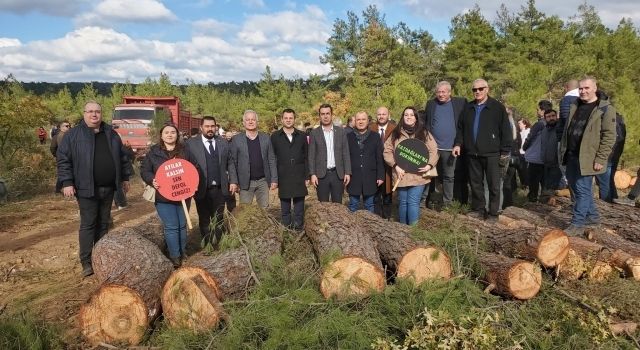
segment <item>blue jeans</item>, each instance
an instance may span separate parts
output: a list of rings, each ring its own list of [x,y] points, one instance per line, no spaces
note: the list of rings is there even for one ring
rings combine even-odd
[[[185,213],[181,204],[177,204],[160,202],[156,202],[155,206],[159,216],[163,223],[164,227],[164,235],[168,250],[171,258],[178,258],[186,254],[186,249],[187,233]]]
[[[425,185],[417,185],[419,186],[398,187],[398,196],[399,208],[398,212],[399,218],[399,222],[410,225],[414,224],[418,220],[420,207],[419,209],[421,198]]]
[[[582,227],[586,224],[599,222],[600,218],[594,202],[592,188],[593,176],[582,176],[580,169],[579,158],[574,156],[568,156],[566,171],[566,175],[569,186],[574,196],[574,201],[571,224],[575,226]]]
[[[375,195],[367,195],[369,196],[361,195],[363,196],[357,195],[349,195],[349,202],[348,207],[351,212],[354,212],[360,208],[360,201],[361,197],[362,197],[364,204],[364,209],[365,209],[373,213],[374,213],[374,203]]]
[[[606,168],[606,172],[602,174],[596,175],[596,179],[599,189],[599,198],[604,201],[612,203],[614,198],[618,198],[616,189],[614,181],[615,170],[612,163],[609,163]]]

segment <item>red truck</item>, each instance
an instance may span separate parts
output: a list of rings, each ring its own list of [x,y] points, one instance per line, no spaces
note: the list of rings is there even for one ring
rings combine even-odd
[[[179,130],[182,135],[191,136],[199,128],[200,122],[199,118],[192,117],[190,112],[182,109],[179,97],[173,96],[150,97],[144,96],[124,96],[123,103],[115,106],[112,118],[112,124],[117,133],[121,136],[123,143],[129,144],[138,157],[144,156],[151,145],[158,141],[150,139],[150,125],[152,120],[161,113],[165,113],[173,123],[177,125]]]

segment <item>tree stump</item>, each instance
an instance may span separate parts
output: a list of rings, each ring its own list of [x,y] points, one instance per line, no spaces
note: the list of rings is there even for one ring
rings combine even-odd
[[[630,185],[631,179],[631,175],[624,170],[617,170],[614,175],[614,179],[615,187],[618,189],[622,189],[620,190],[627,189]]]
[[[636,280],[640,280],[640,244],[629,241],[613,233],[608,232],[605,230],[587,230],[586,235],[587,239],[591,241],[602,245],[614,251],[611,259],[614,266],[623,270],[626,276],[632,277]]]
[[[635,185],[637,180],[637,176],[632,176],[631,181],[630,179],[629,186],[631,187]]]
[[[570,257],[558,267],[559,273],[559,278],[566,280],[576,280],[581,278],[585,278],[595,281],[601,281],[606,279],[612,274],[613,270],[611,264],[613,252],[605,247],[578,237],[569,237],[569,242],[572,252]]]
[[[377,249],[374,242],[364,228],[356,224],[354,220],[350,220],[351,213],[345,206],[337,203],[319,203],[311,206],[307,209],[305,217],[305,231],[311,242],[316,255],[322,266],[320,289],[325,299],[334,296],[338,298],[367,295],[372,291],[382,291],[386,284],[385,276]]]
[[[101,286],[80,309],[79,318],[80,327],[84,336],[93,344],[106,343],[114,343],[139,344],[152,321],[159,315],[161,310],[160,293],[162,286],[173,270],[173,265],[152,242],[129,230],[116,230],[104,236],[95,246],[92,255],[93,268]]]
[[[220,320],[227,317],[219,301],[244,298],[257,280],[256,271],[267,263],[270,257],[281,253],[282,245],[282,237],[279,228],[264,223],[261,227],[256,226],[255,230],[260,230],[261,236],[255,237],[255,231],[242,235],[244,246],[228,250],[212,256],[199,253],[190,257],[183,266],[175,271],[166,282],[162,291],[162,304],[165,318],[171,327],[189,329],[195,332],[202,332],[216,328]]]
[[[485,270],[485,278],[488,285],[487,290],[491,291],[499,295],[513,298],[521,300],[527,300],[532,298],[539,292],[542,281],[542,277],[540,268],[529,262],[500,255],[488,253],[479,253],[479,261]]]
[[[418,284],[428,279],[437,278],[449,279],[452,274],[451,261],[447,253],[442,248],[416,242],[410,237],[410,227],[396,222],[390,222],[366,210],[355,211],[358,226],[364,227],[376,244],[380,256],[384,264],[400,278],[412,278]]]

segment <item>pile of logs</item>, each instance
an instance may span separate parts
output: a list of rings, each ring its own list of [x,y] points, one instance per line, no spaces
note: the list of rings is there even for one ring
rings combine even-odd
[[[617,189],[619,189],[623,190],[628,188],[634,186],[637,180],[637,176],[633,176],[626,171],[624,170],[617,170],[614,175],[614,183]]]

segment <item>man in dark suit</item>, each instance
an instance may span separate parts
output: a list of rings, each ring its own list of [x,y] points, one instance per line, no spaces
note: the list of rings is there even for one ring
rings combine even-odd
[[[350,211],[354,212],[360,208],[360,203],[361,197],[364,204],[364,209],[374,213],[374,198],[378,188],[384,181],[384,161],[382,155],[383,148],[381,139],[378,134],[373,133],[368,129],[369,117],[366,112],[361,111],[356,113],[354,120],[354,131],[347,135],[352,169],[352,174],[351,179],[347,187],[347,191],[350,197],[349,204]]]
[[[276,161],[269,135],[258,131],[258,114],[252,110],[246,110],[243,115],[243,124],[246,133],[240,133],[232,138],[231,145],[231,160],[229,168],[230,186],[231,193],[239,191],[240,203],[252,203],[254,196],[261,207],[267,208],[269,204],[269,191],[277,189],[278,179]]]
[[[308,176],[307,151],[308,145],[305,133],[298,130],[294,127],[296,115],[294,110],[287,108],[282,113],[282,121],[283,127],[279,130],[275,131],[271,136],[271,143],[277,160],[278,182],[278,192],[281,206],[282,224],[287,227],[290,227],[296,230],[302,230],[303,226],[304,210],[304,201],[307,194]],[[293,218],[291,211],[291,205],[293,201]]]
[[[467,102],[464,97],[451,97],[451,84],[446,81],[441,81],[436,85],[435,92],[435,98],[429,100],[426,105],[425,127],[432,135],[435,139],[438,148],[439,160],[437,164],[438,178],[438,182],[442,184],[443,198],[443,205],[446,206],[450,205],[454,196],[454,177],[456,166],[456,158],[451,155],[455,140],[457,124]],[[427,187],[424,191],[428,191]]]
[[[386,219],[391,219],[392,189],[392,168],[385,163],[384,166],[385,173],[384,182],[381,186],[378,186],[378,190],[374,201],[376,214]],[[382,106],[377,109],[376,116],[376,121],[371,123],[369,127],[372,132],[377,134],[380,136],[382,145],[384,145],[385,141],[390,137],[397,124],[390,117],[390,113],[387,107]]]
[[[341,203],[344,190],[344,186],[349,184],[351,172],[351,166],[347,139],[345,129],[333,125],[333,116],[331,104],[322,104],[319,109],[320,126],[311,131],[308,158],[310,175],[312,184],[316,187],[318,200],[322,202],[327,202],[331,200],[332,202]]]
[[[216,135],[217,125],[214,117],[206,116],[201,119],[200,134],[185,141],[185,154],[188,160],[196,166],[200,178],[197,192],[194,196],[199,219],[199,226],[201,235],[206,243],[211,243],[217,246],[222,234],[222,227],[225,198],[229,193],[228,167],[229,163],[229,146],[227,141]]]

